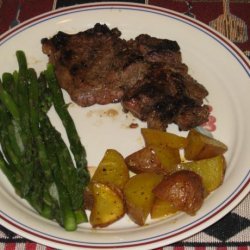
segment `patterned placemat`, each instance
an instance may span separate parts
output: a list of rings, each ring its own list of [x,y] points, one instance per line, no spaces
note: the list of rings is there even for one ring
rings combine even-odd
[[[151,4],[167,8],[172,9],[198,19],[214,28],[226,36],[232,41],[250,58],[250,0],[221,0],[195,0],[191,1],[177,0],[138,0],[133,2],[147,4]],[[199,250],[206,249],[218,249],[222,250],[227,249],[250,250],[250,195],[248,195],[235,209],[213,225],[201,232],[185,240],[163,248],[159,248],[159,250],[166,249],[184,250],[185,249],[195,249]],[[58,8],[83,3],[95,2],[97,1],[79,0],[45,0],[41,1],[33,0],[0,0],[0,34],[23,21],[40,14]],[[48,250],[52,248],[35,243],[12,232],[0,225],[0,249],[9,250],[20,250],[25,249]]]
[[[203,231],[191,237],[167,247],[163,248],[159,248],[158,250],[168,250],[172,249],[177,250],[194,249],[198,250],[213,249],[226,250],[226,248],[232,250],[236,249],[239,250],[250,250],[250,215],[249,210],[250,198],[249,194],[235,209],[220,220],[214,224]],[[0,225],[0,249],[9,250],[23,250],[27,249],[46,250],[53,249],[48,247],[37,244],[18,235],[12,232]]]

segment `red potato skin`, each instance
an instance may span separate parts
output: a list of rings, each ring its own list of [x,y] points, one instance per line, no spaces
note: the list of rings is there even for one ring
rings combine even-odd
[[[142,149],[133,153],[125,158],[125,161],[129,169],[130,170],[135,173],[140,174],[138,173],[149,172],[160,174],[166,174],[166,170],[164,170],[160,161],[157,157],[153,149],[149,147],[146,147]]]
[[[168,175],[173,172],[173,171],[176,167],[175,166],[181,161],[180,157],[179,152],[177,149],[161,146],[163,147],[151,146],[147,146],[131,154],[125,158],[125,161],[129,170],[137,174],[146,172],[149,173],[154,173],[159,174]],[[165,154],[166,158],[167,159],[161,159],[161,155],[162,155]]]
[[[170,175],[166,177],[154,188],[153,192],[155,196],[163,200],[171,202],[178,210],[186,212],[188,214],[193,215],[199,210],[203,203],[205,197],[205,193],[201,177],[197,174],[191,171],[185,170],[181,170]]]
[[[93,194],[90,189],[90,187],[88,187],[84,190],[83,194],[84,208],[84,209],[89,210],[91,211],[93,207],[94,203],[94,199]]]

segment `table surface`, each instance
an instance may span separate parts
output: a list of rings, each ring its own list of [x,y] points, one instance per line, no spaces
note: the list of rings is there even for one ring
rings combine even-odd
[[[175,244],[158,249],[158,250],[167,249],[203,249],[207,248],[212,249],[236,249],[245,250],[250,249],[250,194],[232,211],[216,223],[199,233],[189,238]],[[219,32],[225,35],[230,39],[250,58],[250,0],[233,0],[229,1],[213,0],[195,0],[191,1],[177,0],[137,0],[132,2],[146,4],[150,4],[174,10],[186,14],[203,22],[209,24],[221,15],[232,14],[243,20],[247,28],[242,32],[241,36],[233,37],[233,31],[234,27],[229,25],[228,27],[221,26],[217,28]],[[54,9],[76,4],[88,3],[98,1],[78,0],[45,0],[41,1],[31,0],[0,0],[0,35],[10,29],[19,23],[44,12],[50,11]],[[0,225],[0,249],[12,250],[17,249],[36,249],[43,250],[52,248],[47,246],[41,245],[19,236]],[[228,9],[222,8],[228,5]],[[227,14],[224,10],[229,11]]]

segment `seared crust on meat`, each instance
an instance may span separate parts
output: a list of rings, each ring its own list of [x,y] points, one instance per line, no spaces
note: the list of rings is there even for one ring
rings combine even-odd
[[[132,51],[125,40],[120,38],[121,32],[116,28],[111,30],[105,25],[96,24],[94,28],[71,35],[60,32],[50,39],[42,39],[43,52],[49,56],[49,60],[55,65],[57,77],[62,88],[67,90],[73,101],[82,106],[89,106],[96,103],[101,104],[106,104],[120,101],[124,93],[124,87],[131,83],[132,78],[136,82],[140,76],[140,72],[146,71],[146,65],[140,62],[140,55]],[[130,74],[132,76],[127,79]]]
[[[95,104],[106,104],[116,102],[121,102],[125,112],[129,111],[135,116],[142,120],[147,121],[149,127],[153,128],[164,129],[171,123],[176,123],[180,130],[188,130],[201,124],[207,121],[209,113],[207,105],[203,105],[203,99],[208,95],[208,91],[199,83],[188,74],[188,67],[182,62],[180,48],[177,42],[166,39],[161,39],[142,34],[133,39],[127,41],[121,38],[121,33],[117,28],[109,29],[107,25],[98,23],[92,28],[76,34],[67,34],[60,31],[50,39],[46,38],[42,39],[42,48],[44,53],[48,55],[49,61],[55,65],[56,74],[61,87],[65,89],[76,103],[82,106],[89,106]]]

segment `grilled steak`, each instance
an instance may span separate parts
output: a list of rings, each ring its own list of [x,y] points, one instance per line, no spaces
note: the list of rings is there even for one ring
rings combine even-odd
[[[142,120],[147,121],[148,127],[160,129],[164,130],[168,124],[173,123],[178,124],[180,130],[187,130],[206,122],[209,113],[208,106],[204,105],[202,107],[202,99],[207,95],[207,91],[199,84],[188,75],[182,72],[174,71],[165,65],[156,65],[154,64],[149,71],[149,74],[141,81],[127,91],[124,96],[122,102],[125,111],[130,111],[135,116]]]
[[[160,39],[144,34],[142,34],[135,38],[127,41],[121,38],[121,32],[116,28],[110,29],[105,25],[97,24],[92,28],[76,34],[68,34],[61,32],[49,39],[47,38],[42,39],[42,48],[44,53],[48,55],[49,61],[55,65],[56,73],[61,87],[65,89],[76,103],[82,106],[89,106],[95,104],[106,104],[114,102],[121,102],[125,112],[129,111],[135,116],[148,123],[148,127],[161,129],[165,130],[169,123],[176,123],[180,130],[187,130],[197,126],[207,121],[209,113],[207,105],[203,105],[203,100],[208,94],[206,89],[188,74],[188,67],[182,63],[180,48],[177,42],[166,39]]]
[[[50,39],[42,39],[43,52],[49,56],[49,60],[55,65],[57,77],[62,88],[64,88],[75,102],[82,106],[89,106],[96,103],[101,104],[106,104],[120,101],[124,93],[123,87],[135,83],[141,76],[142,72],[146,71],[147,65],[142,62],[142,60],[138,60],[140,55],[131,50],[126,41],[120,38],[121,32],[116,28],[111,30],[105,25],[96,24],[93,28],[86,31],[71,35],[60,32]]]

